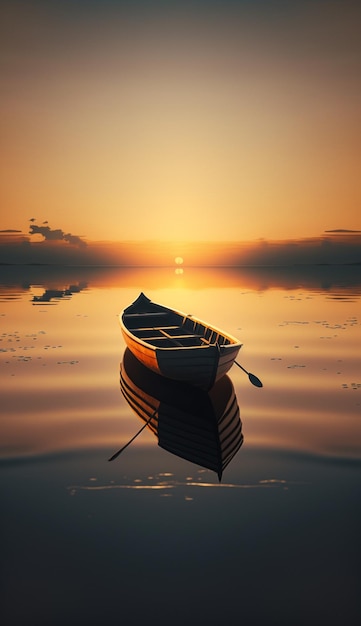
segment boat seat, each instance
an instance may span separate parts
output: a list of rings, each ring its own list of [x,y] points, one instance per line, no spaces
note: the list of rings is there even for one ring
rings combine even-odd
[[[124,314],[125,319],[126,318],[146,317],[155,316],[166,316],[170,314],[167,312],[158,311],[154,312],[150,312],[144,311],[146,312],[128,313]]]
[[[169,335],[168,338],[175,339],[191,338],[195,338],[199,339],[201,338],[197,335],[193,334],[181,334],[177,335]]]
[[[132,332],[139,331],[145,331],[150,330],[155,331],[159,331],[163,329],[168,330],[172,330],[177,329],[180,327],[178,326],[172,325],[170,326],[163,326],[159,327],[151,326],[144,326],[140,327],[132,328]]]
[[[159,340],[164,341],[169,339],[170,338],[161,335],[149,336],[144,336],[140,335],[139,338],[140,339],[146,342],[155,343]]]

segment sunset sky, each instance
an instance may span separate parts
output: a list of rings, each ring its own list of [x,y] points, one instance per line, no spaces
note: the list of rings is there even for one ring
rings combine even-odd
[[[117,240],[250,241],[261,239],[276,240],[321,236],[325,230],[340,229],[361,230],[360,204],[361,138],[361,3],[350,1],[197,0],[168,1],[62,0],[27,1],[3,0],[0,10],[1,72],[1,229],[18,229],[26,233],[30,217],[91,241]]]

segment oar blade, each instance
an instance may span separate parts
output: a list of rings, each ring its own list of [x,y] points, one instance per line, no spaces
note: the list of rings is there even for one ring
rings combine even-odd
[[[123,448],[111,456],[108,460],[108,462],[110,462],[114,460],[120,455],[123,450]]]
[[[248,376],[251,383],[255,386],[259,388],[263,387],[263,384],[260,379],[253,374],[249,372]]]

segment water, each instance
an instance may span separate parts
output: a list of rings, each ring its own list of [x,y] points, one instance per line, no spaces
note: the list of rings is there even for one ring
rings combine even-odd
[[[361,374],[359,365],[361,276],[358,267],[227,270],[119,269],[6,268],[0,271],[0,365],[1,379],[0,466],[2,522],[0,621],[6,626],[103,624],[110,620],[127,624],[221,624],[238,621],[251,625],[358,624],[360,620],[360,454]],[[125,349],[116,315],[142,291],[155,301],[196,315],[240,338],[243,344],[237,361],[263,381],[263,389],[254,388],[240,369],[233,366],[230,374],[239,406],[244,442],[219,481],[216,473],[172,454],[158,446],[155,436],[148,428],[111,464],[106,460],[136,433],[142,424],[120,392],[119,367]]]

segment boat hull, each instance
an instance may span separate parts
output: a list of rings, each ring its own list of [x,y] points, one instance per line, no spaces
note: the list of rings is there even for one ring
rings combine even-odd
[[[127,346],[137,359],[147,367],[158,374],[168,378],[192,384],[206,390],[210,389],[219,379],[227,373],[232,366],[241,347],[241,343],[235,338],[214,327],[207,324],[195,317],[153,303],[142,294],[135,302],[124,310],[120,317],[120,323],[123,337]]]

